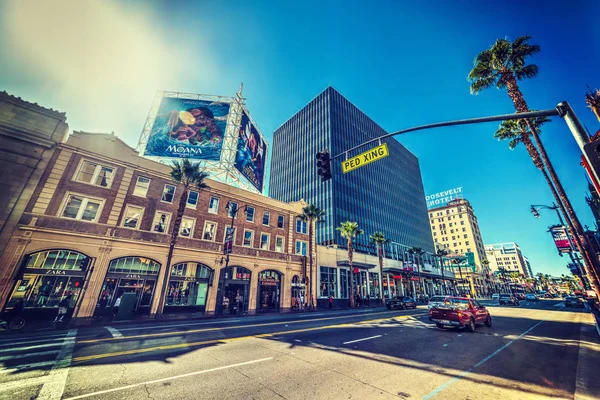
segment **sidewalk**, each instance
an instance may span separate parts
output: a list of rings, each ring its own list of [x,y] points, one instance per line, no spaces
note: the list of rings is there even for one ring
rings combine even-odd
[[[52,321],[28,321],[27,325],[20,331],[7,331],[3,333],[12,334],[20,334],[28,332],[48,331],[53,330],[69,329],[74,327],[78,328],[93,328],[111,325],[134,324],[145,324],[176,321],[221,320],[259,317],[297,315],[305,315],[351,311],[366,310],[381,311],[386,310],[386,306],[364,306],[353,309],[349,308],[342,308],[324,309],[318,308],[313,311],[303,310],[304,311],[290,310],[277,312],[273,312],[233,315],[228,314],[224,315],[218,315],[206,314],[203,312],[196,312],[188,313],[184,312],[163,314],[160,318],[156,318],[149,315],[134,315],[133,318],[124,320],[115,320],[111,318],[89,318],[72,320],[62,323],[56,323]]]

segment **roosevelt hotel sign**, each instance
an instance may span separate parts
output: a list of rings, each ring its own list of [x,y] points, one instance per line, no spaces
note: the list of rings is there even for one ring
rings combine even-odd
[[[462,187],[457,187],[459,188],[455,188],[439,192],[426,196],[427,207],[430,208],[440,207],[445,205],[449,202],[456,199],[463,198]]]

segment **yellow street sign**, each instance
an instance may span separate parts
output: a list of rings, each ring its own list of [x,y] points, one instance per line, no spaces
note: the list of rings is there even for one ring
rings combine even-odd
[[[342,169],[344,173],[346,173],[368,164],[388,156],[389,154],[387,146],[388,144],[384,143],[368,151],[360,154],[354,157],[348,159],[342,162]]]

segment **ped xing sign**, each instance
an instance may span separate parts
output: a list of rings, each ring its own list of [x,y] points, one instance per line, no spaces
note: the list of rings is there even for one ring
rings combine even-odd
[[[342,162],[342,169],[344,173],[349,172],[383,158],[387,157],[389,154],[387,144],[383,142],[383,144],[358,155],[354,157],[348,159]]]

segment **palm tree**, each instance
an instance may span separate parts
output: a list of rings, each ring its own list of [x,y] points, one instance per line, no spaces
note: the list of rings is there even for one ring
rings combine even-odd
[[[415,260],[417,264],[417,269],[419,281],[421,285],[422,295],[425,295],[425,289],[424,284],[421,278],[421,273],[420,262],[422,257],[425,253],[425,252],[422,248],[418,247],[412,247],[412,248],[408,250],[408,253],[415,256]]]
[[[454,258],[452,262],[457,265],[459,269],[459,273],[461,282],[461,290],[464,289],[464,283],[461,265],[463,260],[462,260],[458,258]],[[457,294],[459,295],[459,296],[463,294],[461,293]]]
[[[183,215],[185,211],[188,195],[189,188],[203,189],[209,187],[203,182],[209,175],[202,170],[199,163],[191,163],[187,158],[180,161],[174,161],[171,167],[170,175],[173,181],[184,186],[180,197],[176,217],[174,222],[170,240],[166,266],[163,272],[163,282],[157,315],[158,316],[163,312],[168,284],[171,273],[171,263],[174,250],[177,240]]]
[[[486,292],[487,292],[486,295],[489,294],[490,289],[489,276],[490,278],[489,270],[489,266],[490,262],[486,259],[485,259],[481,261],[482,267],[483,265],[483,270],[485,274]]]
[[[384,233],[380,232],[374,232],[370,237],[371,242],[376,244],[378,253],[379,264],[380,276],[380,291],[382,290],[383,270],[383,246],[385,243],[389,243],[390,240],[385,238]],[[381,296],[382,300],[386,300],[382,292]],[[388,291],[389,293],[389,286]]]
[[[489,48],[479,53],[474,60],[474,66],[468,76],[468,80],[471,84],[470,89],[472,94],[477,94],[483,90],[494,86],[499,89],[507,89],[509,95],[517,112],[520,113],[530,111],[516,81],[537,76],[539,69],[536,64],[526,64],[526,59],[540,52],[540,46],[527,43],[532,36],[526,35],[516,38],[512,43],[505,39],[499,39]],[[581,243],[580,252],[585,249],[586,271],[590,277],[596,293],[600,295],[600,287],[595,273],[600,271],[600,264],[593,249],[583,233],[583,228],[569,200],[541,141],[535,124],[530,119],[524,119],[539,150],[542,160],[546,166],[566,211],[565,215],[566,219],[570,218],[575,229],[575,235]]]
[[[336,228],[336,230],[340,231],[341,236],[347,239],[348,255],[348,259],[350,271],[350,285],[349,283],[350,291],[349,295],[350,297],[350,303],[351,307],[354,307],[354,282],[353,275],[354,273],[352,265],[353,249],[353,242],[355,238],[359,235],[365,233],[360,229],[358,227],[358,223],[356,222],[346,221],[341,223],[341,226]]]
[[[439,249],[435,255],[435,256],[439,258],[440,262],[440,267],[442,275],[442,285],[444,290],[444,294],[447,294],[447,289],[445,279],[444,262],[443,258],[447,255],[450,254],[444,249]]]
[[[499,267],[498,270],[499,275],[500,273],[501,280],[504,287],[506,284],[506,269],[502,267]],[[505,289],[505,288],[506,287],[502,288]]]
[[[588,91],[585,96],[585,100],[587,105],[591,108],[592,112],[596,115],[597,118],[600,122],[600,90],[598,89],[594,92],[590,89],[588,89]]]
[[[309,269],[310,267],[309,276],[309,286],[310,294],[309,296],[311,309],[314,309],[313,288],[313,251],[314,229],[314,222],[322,222],[325,214],[325,211],[319,208],[315,204],[310,204],[302,209],[303,213],[299,217],[303,220],[308,222],[309,226]]]

